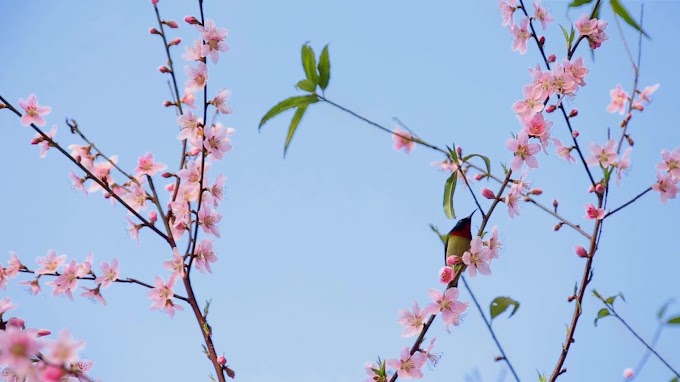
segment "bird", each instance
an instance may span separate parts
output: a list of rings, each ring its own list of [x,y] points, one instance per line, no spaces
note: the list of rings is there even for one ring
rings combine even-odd
[[[455,256],[456,261],[449,263],[452,264],[457,264],[461,262],[462,255],[469,250],[472,239],[471,228],[472,217],[476,211],[475,209],[469,216],[459,220],[446,237],[445,250],[445,262],[449,265],[447,261],[450,257]],[[449,285],[449,288],[453,286],[454,282],[458,279],[454,279]]]

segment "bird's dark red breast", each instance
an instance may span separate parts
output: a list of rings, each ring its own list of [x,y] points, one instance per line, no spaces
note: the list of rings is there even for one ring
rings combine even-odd
[[[454,228],[449,232],[449,236],[456,236],[463,237],[468,239],[472,239],[471,230],[471,217],[467,217],[458,221]]]

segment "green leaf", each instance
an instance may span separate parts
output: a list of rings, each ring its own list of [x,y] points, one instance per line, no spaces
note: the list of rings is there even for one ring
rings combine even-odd
[[[431,224],[429,226],[432,231],[436,233],[444,245],[446,242],[447,235],[445,234],[440,233],[440,232],[437,227]]]
[[[489,158],[483,155],[479,154],[471,154],[469,155],[468,155],[463,158],[463,162],[467,162],[470,158],[474,157],[478,157],[482,159],[484,161],[486,168],[487,174],[490,174],[491,166]]]
[[[657,313],[657,317],[660,321],[663,317],[668,307],[674,300],[675,299],[670,299],[665,303],[664,303],[658,311]]]
[[[490,305],[490,310],[491,320],[503,313],[512,305],[513,309],[508,318],[512,317],[516,312],[520,306],[519,302],[509,297],[505,297],[499,296],[492,301]]]
[[[593,288],[592,292],[595,297],[604,302],[605,301],[603,297],[594,289]]]
[[[298,107],[291,121],[284,146],[284,157],[286,156],[287,150],[295,132],[308,106],[309,105],[302,105]]]
[[[315,55],[313,49],[307,44],[302,45],[302,62],[305,73],[307,78],[315,84],[319,84],[319,80],[317,72]]]
[[[680,314],[679,316],[673,317],[667,320],[666,324],[673,325],[675,325],[680,324]]]
[[[608,297],[604,302],[610,305],[613,305],[617,297],[621,297],[621,298],[625,303],[625,299],[622,293],[621,292],[616,295]]]
[[[292,108],[298,107],[304,105],[308,105],[314,103],[318,101],[317,95],[306,95],[302,96],[294,96],[286,99],[280,102],[269,110],[262,118],[258,127],[258,129],[262,127],[268,120],[285,111]]]
[[[453,172],[447,180],[445,184],[443,203],[444,211],[448,219],[452,219],[456,217],[455,212],[453,204],[453,198],[457,182],[457,172]]]
[[[578,7],[592,2],[594,0],[573,0],[569,5],[569,7]]]
[[[610,315],[610,311],[606,308],[603,308],[599,310],[597,316],[594,321],[594,325],[597,326],[597,324],[598,320],[608,316]]]
[[[319,60],[318,66],[319,76],[319,85],[323,91],[327,87],[330,79],[330,73],[331,67],[328,50],[328,45],[325,45],[320,55]]]
[[[613,11],[631,26],[638,31],[642,33],[645,37],[649,38],[649,36],[631,16],[628,11],[621,3],[619,0],[610,0],[610,4]]]
[[[678,377],[674,377],[670,382],[680,382],[680,379]]]
[[[314,93],[316,89],[316,85],[312,81],[308,79],[303,79],[305,80],[300,80],[296,85],[299,89],[312,93]]]
[[[548,380],[546,375],[545,374],[541,374],[541,373],[537,371],[539,379],[539,382],[547,382]]]

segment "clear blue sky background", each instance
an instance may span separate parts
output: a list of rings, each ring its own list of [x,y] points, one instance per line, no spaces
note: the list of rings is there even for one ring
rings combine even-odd
[[[213,299],[210,319],[218,346],[243,382],[362,380],[364,361],[394,357],[414,339],[402,339],[396,313],[416,301],[426,304],[428,288],[437,287],[442,247],[427,225],[432,223],[446,230],[454,223],[443,215],[441,200],[445,176],[429,164],[439,156],[419,147],[409,156],[393,151],[391,137],[322,104],[310,108],[284,161],[282,151],[289,115],[274,120],[257,134],[258,119],[276,102],[296,93],[293,84],[302,77],[298,48],[307,40],[318,50],[329,42],[333,68],[328,97],[392,128],[395,115],[425,139],[441,146],[455,142],[469,151],[490,155],[496,175],[510,158],[503,142],[520,127],[510,107],[530,78],[526,70],[540,61],[535,46],[524,57],[512,52],[510,32],[501,26],[496,1],[438,2],[346,1],[206,2],[207,16],[230,30],[230,50],[210,72],[211,91],[223,86],[232,90],[234,114],[221,121],[235,128],[234,151],[212,169],[229,176],[214,275],[195,277],[200,300]],[[57,140],[64,145],[78,142],[63,123],[64,117],[75,118],[87,135],[109,154],[118,154],[124,167],[133,168],[138,156],[150,151],[174,169],[180,155],[174,113],[160,105],[169,95],[165,77],[155,69],[166,61],[159,39],[146,32],[156,22],[150,2],[39,2],[5,2],[0,13],[0,94],[14,101],[35,91],[41,103],[53,106],[48,122],[60,125]],[[95,194],[87,197],[69,187],[69,163],[52,150],[43,161],[29,142],[34,134],[7,111],[0,113],[4,149],[0,151],[4,179],[1,193],[5,218],[0,220],[0,252],[17,251],[30,266],[51,247],[81,261],[93,250],[96,263],[116,257],[121,261],[121,275],[151,281],[171,252],[146,231],[139,245],[127,236],[124,211]],[[201,354],[199,330],[190,312],[181,312],[172,320],[150,309],[145,289],[120,284],[107,290],[108,307],[46,295],[30,296],[13,283],[5,292],[21,306],[17,311],[32,327],[67,328],[88,343],[82,355],[96,362],[95,374],[107,381],[207,381],[211,368]],[[566,301],[585,263],[573,254],[573,244],[586,244],[570,229],[553,232],[554,219],[531,206],[523,206],[520,218],[511,221],[503,209],[492,217],[506,243],[500,259],[492,264],[493,276],[476,278],[470,282],[484,307],[497,295],[511,295],[523,304],[514,318],[494,321],[494,328],[523,380],[536,380],[536,371],[551,372],[558,356],[573,306]],[[618,305],[621,312],[646,340],[654,333],[656,309],[670,298],[678,298],[677,277],[680,261],[677,245],[679,200],[662,205],[654,192],[606,223],[591,285],[606,294],[624,293],[628,303]],[[632,120],[631,133],[636,142],[631,173],[611,194],[611,206],[620,205],[653,182],[660,149],[680,146],[677,117],[680,3],[650,0],[645,8],[645,27],[653,39],[644,41],[641,85],[662,84],[651,105]],[[617,381],[625,367],[634,367],[645,350],[615,320],[604,320],[596,329],[591,322],[600,306],[588,295],[574,345],[566,364],[565,381]],[[606,113],[610,89],[621,83],[630,90],[633,74],[614,23],[608,28],[609,40],[592,60],[587,49],[580,49],[591,71],[586,86],[568,106],[580,109],[575,126],[586,140],[605,141],[608,129],[617,137],[619,116]],[[425,372],[428,381],[500,380],[505,366],[492,360],[498,353],[476,310],[471,307],[462,325],[447,336],[439,320],[431,332],[443,357],[437,368]],[[558,197],[562,213],[590,230],[591,223],[583,218],[583,204],[592,200],[582,169],[551,156],[540,156],[541,168],[530,176],[546,192],[539,199],[547,203]],[[563,57],[563,41],[557,23],[567,25],[586,10],[567,11],[567,1],[546,2],[556,20],[547,34],[548,51]],[[666,329],[657,347],[670,363],[680,368],[680,330]],[[170,20],[197,13],[195,2],[160,1],[162,15]],[[652,358],[638,380],[665,381],[672,375]],[[474,208],[468,194],[457,195],[457,210],[465,214]],[[198,35],[184,24],[176,33],[189,42]],[[564,121],[554,118],[557,135],[565,139]],[[637,15],[641,2],[625,1]],[[679,302],[669,312],[680,313]]]

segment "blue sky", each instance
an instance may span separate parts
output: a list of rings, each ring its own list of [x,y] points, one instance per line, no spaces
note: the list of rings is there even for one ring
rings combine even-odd
[[[448,229],[454,224],[443,215],[441,200],[445,176],[429,164],[441,158],[419,147],[409,156],[393,151],[390,137],[325,105],[313,105],[305,117],[284,161],[282,154],[289,114],[273,120],[258,133],[258,120],[276,102],[297,92],[293,86],[303,76],[298,51],[307,40],[317,51],[330,43],[332,75],[327,97],[391,128],[396,116],[426,140],[441,146],[455,142],[467,151],[490,155],[496,175],[510,159],[504,140],[520,129],[511,107],[540,57],[532,45],[524,57],[510,51],[511,35],[500,23],[496,2],[435,2],[341,1],[315,2],[298,0],[285,2],[206,2],[206,15],[230,30],[230,49],[210,71],[211,88],[231,88],[233,113],[221,122],[236,129],[233,152],[211,170],[229,176],[214,274],[195,278],[200,300],[212,299],[211,321],[218,349],[224,352],[240,381],[361,381],[364,361],[395,357],[412,339],[401,339],[396,313],[416,301],[426,304],[428,288],[437,287],[442,247],[427,225]],[[57,140],[65,145],[78,142],[63,123],[64,117],[75,118],[84,132],[106,152],[120,155],[122,166],[133,168],[139,156],[149,151],[171,168],[176,168],[179,151],[174,113],[160,106],[169,96],[166,80],[156,69],[166,61],[159,40],[146,32],[156,21],[150,2],[41,3],[6,3],[0,15],[0,95],[15,101],[32,93],[54,109],[47,122],[59,125]],[[69,187],[69,163],[52,151],[43,160],[29,143],[33,135],[9,112],[0,112],[3,141],[5,219],[0,220],[0,254],[14,249],[28,264],[51,248],[82,261],[91,250],[97,263],[118,257],[122,275],[151,281],[171,254],[154,235],[143,234],[140,246],[126,235],[125,212],[96,195],[85,196]],[[531,206],[523,206],[520,218],[510,219],[503,209],[492,217],[505,243],[501,258],[492,264],[492,275],[469,280],[484,307],[497,295],[509,295],[522,303],[515,317],[496,319],[494,329],[523,380],[534,380],[537,371],[550,373],[558,356],[573,306],[565,302],[584,265],[572,252],[581,237],[566,228],[553,233],[554,219]],[[48,295],[31,296],[12,284],[5,293],[21,305],[17,311],[32,327],[67,328],[88,343],[82,355],[96,362],[95,374],[107,381],[206,380],[211,369],[200,350],[201,338],[192,316],[186,311],[171,319],[150,309],[145,290],[124,285],[108,288],[106,308],[78,297],[74,302]],[[656,309],[670,298],[679,298],[676,285],[680,257],[672,235],[677,234],[678,199],[663,206],[653,192],[606,223],[591,286],[608,295],[622,292],[628,301],[618,309],[646,340],[654,333]],[[632,119],[631,133],[636,142],[631,173],[610,193],[611,206],[618,206],[651,184],[661,149],[680,147],[680,132],[675,114],[680,78],[677,73],[680,3],[653,0],[645,4],[645,28],[653,39],[644,41],[640,84],[662,83],[649,108]],[[645,350],[616,321],[604,319],[596,329],[591,323],[599,306],[589,295],[562,381],[619,380],[623,369],[635,365]],[[608,27],[609,41],[591,58],[587,48],[579,51],[590,67],[587,85],[568,106],[580,109],[575,125],[585,141],[605,142],[608,129],[617,137],[619,116],[606,113],[610,89],[620,83],[628,90],[634,78],[614,22]],[[471,307],[462,325],[447,335],[440,322],[432,330],[443,358],[425,377],[430,381],[462,381],[476,370],[484,381],[497,381],[505,366],[492,360],[498,354],[477,312]],[[560,211],[589,230],[592,223],[582,218],[588,182],[579,166],[571,166],[552,155],[539,157],[542,166],[529,177],[544,190],[541,201],[560,200]],[[567,9],[567,1],[545,2],[557,21],[546,34],[548,50],[562,58],[563,43],[559,27],[577,19],[583,11]],[[673,366],[680,367],[679,329],[667,329],[657,348]],[[197,11],[195,2],[160,1],[162,16],[178,20]],[[671,374],[652,358],[638,380],[670,380]],[[461,215],[474,209],[470,196],[460,192],[455,202]],[[177,33],[188,43],[198,35],[184,24]],[[565,137],[564,121],[554,118],[555,130]],[[640,2],[625,1],[637,15]],[[626,38],[636,38],[624,25]],[[679,302],[669,312],[680,313]]]

